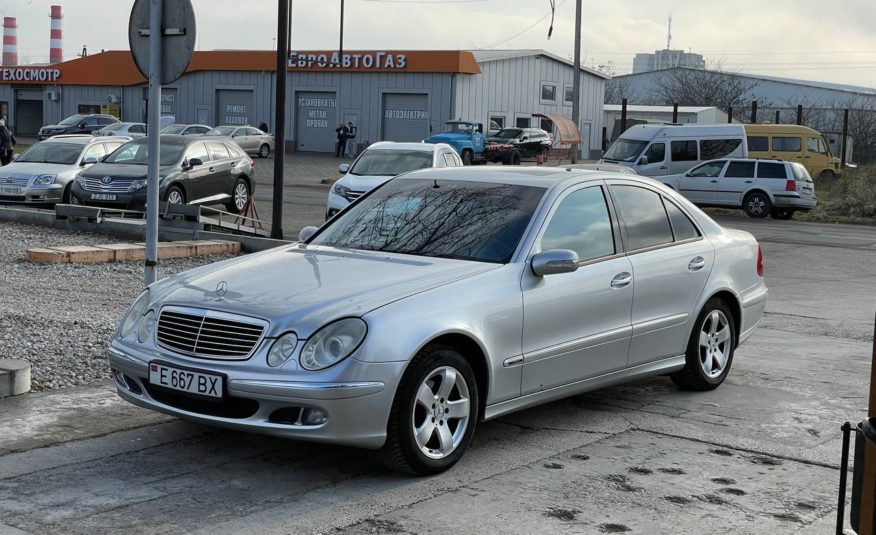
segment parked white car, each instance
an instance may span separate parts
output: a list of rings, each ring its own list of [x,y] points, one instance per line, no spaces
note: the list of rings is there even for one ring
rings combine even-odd
[[[458,167],[463,165],[461,158],[450,145],[443,143],[413,143],[379,142],[371,145],[359,155],[352,165],[341,164],[338,171],[345,175],[335,183],[329,192],[327,204],[326,221],[332,217],[361,196],[397,175],[424,168]]]
[[[134,138],[144,137],[146,134],[146,126],[144,123],[134,122],[120,122],[118,123],[114,123],[94,132],[94,135],[99,136],[126,136],[133,139]]]
[[[658,177],[660,181],[671,187],[699,206],[712,206],[741,208],[752,218],[764,218],[769,215],[776,219],[791,219],[795,211],[807,211],[816,207],[817,200],[813,181],[805,167],[801,163],[774,160],[730,158],[706,162],[682,174]]]

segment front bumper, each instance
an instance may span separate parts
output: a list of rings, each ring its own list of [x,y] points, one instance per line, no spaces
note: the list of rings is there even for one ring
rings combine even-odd
[[[51,184],[47,185],[40,185],[23,188],[23,195],[11,195],[0,193],[0,202],[8,202],[30,204],[55,204],[61,202],[64,188],[65,186],[61,184]]]
[[[404,370],[405,362],[367,363],[349,357],[336,366],[346,366],[340,373],[350,380],[338,380],[338,370],[332,370],[336,380],[306,380],[320,373],[294,375],[278,371],[267,378],[264,372],[258,374],[221,362],[205,360],[193,365],[193,359],[182,359],[166,354],[155,357],[166,364],[198,369],[208,373],[220,373],[226,376],[222,402],[205,402],[151,385],[148,378],[149,355],[133,355],[116,347],[109,347],[108,354],[119,396],[133,404],[181,418],[209,425],[280,437],[374,449],[381,447],[385,443],[387,421],[398,381]],[[307,425],[287,419],[289,414],[303,409],[321,409],[327,416],[325,422],[318,425]]]
[[[348,206],[351,203],[346,199],[330,190],[328,197],[326,215],[326,221]]]
[[[117,193],[110,194],[115,196],[115,200],[108,200],[104,198],[94,198],[93,195],[105,195],[105,193],[85,190],[80,183],[74,181],[71,187],[71,196],[75,196],[79,201],[79,203],[88,206],[96,206],[114,208],[129,210],[145,210],[147,197],[145,187],[133,192]],[[161,188],[159,192],[159,198],[163,198],[165,189]]]

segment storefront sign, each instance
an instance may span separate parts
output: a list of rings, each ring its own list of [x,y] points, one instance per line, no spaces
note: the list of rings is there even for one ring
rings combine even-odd
[[[370,52],[346,53],[342,54],[336,52],[300,54],[296,52],[291,52],[289,58],[288,65],[292,70],[299,69],[307,69],[315,67],[360,70],[372,70],[395,71],[404,70],[407,66],[407,56],[403,54],[396,54],[383,51]]]
[[[161,94],[160,115],[163,117],[171,117],[176,121],[177,113],[177,105],[176,101],[177,91],[175,88],[162,88]]]
[[[4,68],[0,69],[0,81],[13,82],[52,82],[57,81],[61,76],[61,69],[49,68],[27,67],[25,68]]]
[[[306,110],[304,126],[308,128],[329,128],[328,115],[328,109],[336,108],[336,99],[332,98],[298,97],[298,107],[303,114]],[[305,110],[304,108],[314,108]]]
[[[248,125],[247,106],[242,104],[227,104],[225,107],[225,117],[224,124],[231,125]]]
[[[424,110],[415,110],[393,109],[385,109],[385,119],[396,119],[419,120],[423,120],[428,119],[428,111]]]

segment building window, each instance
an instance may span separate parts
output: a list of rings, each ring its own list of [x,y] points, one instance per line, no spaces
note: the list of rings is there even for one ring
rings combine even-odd
[[[540,118],[540,125],[539,127],[543,130],[549,133],[553,133],[553,123],[550,119],[544,118]]]
[[[101,104],[79,104],[77,110],[79,114],[101,114]]]
[[[531,118],[528,116],[517,116],[515,119],[515,127],[520,128],[529,128],[531,124]]]
[[[541,100],[543,101],[556,102],[556,85],[553,84],[543,83],[541,87]]]
[[[571,85],[565,85],[564,88],[564,103],[569,103],[569,104],[573,103],[573,86]]]
[[[493,129],[498,128],[496,129],[501,129],[505,127],[505,116],[497,115],[490,115],[490,128]]]

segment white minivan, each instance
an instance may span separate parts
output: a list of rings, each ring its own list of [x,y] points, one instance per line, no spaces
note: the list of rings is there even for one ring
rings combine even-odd
[[[634,126],[626,130],[608,149],[599,163],[623,165],[632,169],[638,174],[646,176],[656,176],[671,175],[683,173],[701,162],[728,157],[744,158],[748,155],[746,135],[743,125],[737,124],[713,125],[658,125],[645,124]]]

